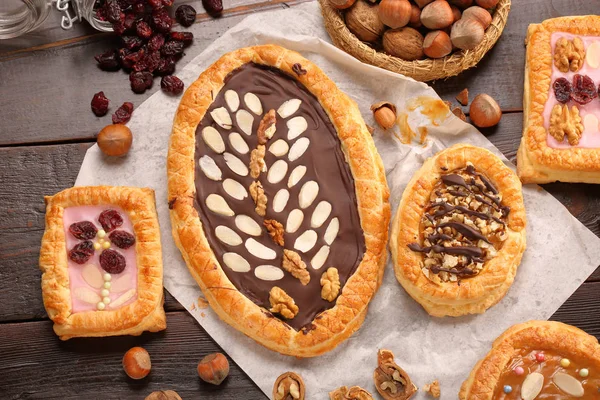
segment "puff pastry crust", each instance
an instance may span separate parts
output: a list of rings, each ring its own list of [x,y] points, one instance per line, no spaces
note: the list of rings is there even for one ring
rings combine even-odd
[[[124,335],[138,335],[145,331],[157,332],[166,328],[166,316],[163,308],[162,257],[159,226],[155,206],[154,191],[148,188],[96,186],[97,187],[76,187],[64,190],[52,196],[45,197],[46,207],[46,228],[42,241],[39,264],[42,272],[41,284],[44,304],[49,317],[54,323],[54,331],[63,341],[75,337],[98,337]],[[136,239],[137,279],[137,299],[131,303],[116,310],[92,311],[72,313],[71,296],[68,271],[66,242],[63,220],[64,211],[68,206],[113,205],[119,207],[129,214]]]
[[[596,338],[575,327],[558,322],[546,321],[529,321],[511,327],[495,340],[489,353],[475,365],[468,378],[462,385],[459,395],[460,400],[493,400],[494,391],[502,373],[517,351],[525,349],[538,350],[551,350],[571,359],[586,360],[589,366],[597,371],[600,367],[600,346]]]
[[[396,278],[412,298],[422,305],[428,313],[434,316],[458,316],[468,314],[481,313],[501,300],[511,286],[526,245],[525,231],[526,219],[520,182],[515,173],[492,153],[485,149],[463,144],[458,144],[438,153],[426,161],[420,170],[416,172],[404,192],[392,225],[390,244]],[[475,168],[489,179],[503,196],[502,203],[510,207],[506,230],[508,236],[494,258],[487,261],[479,274],[461,281],[460,286],[455,282],[447,282],[435,283],[422,272],[422,254],[409,249],[408,245],[415,242],[420,242],[421,221],[434,187],[443,173],[467,167],[467,162],[472,163]]]
[[[547,131],[544,127],[544,110],[550,88],[553,62],[551,42],[551,35],[555,32],[564,32],[579,35],[600,35],[600,16],[580,16],[578,17],[564,17],[546,20],[540,24],[529,24],[526,42],[527,42],[524,89],[524,124],[522,140],[517,155],[517,172],[523,183],[547,183],[556,181],[571,182],[600,183],[600,149],[581,148],[556,149],[547,145]]]
[[[312,357],[331,350],[358,329],[364,320],[369,302],[381,283],[386,257],[387,228],[390,217],[389,194],[382,162],[356,104],[347,96],[314,64],[297,53],[275,45],[265,45],[240,49],[224,55],[204,72],[185,92],[175,116],[168,157],[168,188],[173,237],[183,256],[192,275],[198,283],[210,305],[222,320],[268,348],[281,353],[301,357]],[[208,243],[198,214],[193,204],[195,195],[194,160],[196,129],[215,96],[224,85],[224,78],[235,69],[250,62],[277,68],[300,82],[317,98],[335,126],[355,182],[359,216],[366,243],[366,251],[360,264],[343,288],[334,307],[322,313],[313,321],[311,329],[296,331],[239,292],[227,277]],[[298,62],[306,72],[297,76],[291,67]]]

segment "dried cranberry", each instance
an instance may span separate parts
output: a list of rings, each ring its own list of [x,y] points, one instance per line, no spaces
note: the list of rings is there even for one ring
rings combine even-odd
[[[163,35],[159,33],[155,34],[155,36],[154,34],[148,42],[148,50],[153,51],[159,51],[160,49],[163,45],[165,41],[165,39]]]
[[[126,263],[125,257],[118,252],[111,249],[107,249],[102,252],[99,257],[100,266],[107,272],[111,274],[117,274],[121,273],[125,269]]]
[[[172,31],[169,35],[172,40],[183,42],[185,46],[186,46],[190,45],[193,41],[193,33],[191,32],[185,32]]]
[[[97,18],[101,21],[105,21],[107,20],[106,11],[104,7],[100,7],[95,10],[96,18]]]
[[[573,78],[573,82],[571,94],[571,98],[578,103],[583,105],[591,102],[594,98],[598,97],[598,93],[593,80],[589,76],[585,75],[575,74]]]
[[[130,80],[131,87],[134,92],[139,94],[145,92],[145,90],[151,87],[153,83],[153,76],[150,72],[144,71],[137,71],[131,73],[129,78]]]
[[[181,94],[183,92],[184,86],[183,82],[177,77],[172,75],[162,77],[161,82],[161,89],[166,93],[177,95]]]
[[[172,56],[182,54],[184,46],[183,42],[176,41],[174,40],[169,40],[171,41],[167,41],[162,47],[161,50],[161,54],[165,56]]]
[[[566,103],[569,101],[571,93],[571,83],[566,79],[561,77],[554,82],[553,87],[556,99],[561,103]]]
[[[91,239],[95,237],[97,233],[97,229],[94,224],[88,221],[83,221],[74,223],[69,226],[69,231],[75,238],[83,240],[87,240]]]
[[[174,73],[175,71],[175,65],[176,65],[174,57],[166,57],[160,59],[157,69],[155,70],[155,74],[163,76],[164,75],[170,75]]]
[[[213,16],[219,15],[222,12],[223,8],[222,0],[202,0],[202,3],[207,13]]]
[[[105,116],[108,110],[109,101],[104,94],[102,90],[94,95],[91,104],[91,108],[94,114],[99,117]]]
[[[121,10],[125,10],[129,8],[135,1],[136,0],[117,0],[118,3],[121,9]]]
[[[106,209],[99,215],[98,220],[101,225],[106,232],[109,232],[119,227],[123,224],[123,218],[117,210],[111,209]]]
[[[117,52],[113,49],[112,49],[105,52],[94,57],[97,62],[99,67],[103,70],[108,71],[115,71],[119,69],[120,65],[118,56]]]
[[[87,240],[82,242],[81,242],[74,246],[68,253],[69,259],[78,264],[83,264],[87,262],[94,253],[93,241]]]
[[[118,23],[122,23],[124,19],[125,15],[121,12],[121,8],[116,0],[108,0],[104,5],[106,17],[112,24]]]
[[[157,31],[167,33],[170,31],[173,22],[167,11],[164,9],[160,9],[158,10],[154,10],[152,14],[152,22]]]
[[[132,29],[137,18],[133,13],[130,12],[125,14],[125,18],[123,24],[123,25],[126,30],[130,30]]]
[[[149,39],[152,35],[152,30],[149,25],[145,22],[143,21],[139,21],[136,26],[136,30],[137,34],[140,38],[147,39]]]
[[[136,36],[122,36],[121,39],[124,47],[130,50],[134,50],[140,48],[143,44],[144,43],[142,39]]]
[[[122,36],[126,31],[127,30],[124,24],[124,23],[119,22],[112,25],[114,33],[119,36]]]
[[[149,5],[154,9],[160,9],[164,7],[162,0],[147,0]]]
[[[122,249],[126,249],[132,246],[135,242],[135,237],[131,234],[125,231],[120,230],[116,230],[111,232],[109,236],[110,241],[118,247]]]
[[[132,9],[135,13],[140,14],[144,13],[145,11],[146,6],[145,5],[143,2],[137,2],[139,3],[135,3],[132,7]]]
[[[163,5],[167,7],[169,7],[173,5],[174,1],[175,0],[162,0]]]
[[[192,6],[188,5],[180,5],[176,10],[175,17],[180,24],[185,27],[191,26],[195,21],[197,15],[196,11]]]
[[[148,52],[134,67],[134,71],[145,71],[152,72],[158,67],[160,60],[160,52]]]
[[[134,108],[132,103],[128,102],[124,102],[122,106],[112,115],[112,120],[113,124],[123,124],[127,123],[130,119]]]
[[[120,49],[119,51],[122,65],[124,69],[132,69],[136,63],[138,63],[143,57],[145,53],[144,49],[141,49],[136,52],[131,52],[126,49]]]

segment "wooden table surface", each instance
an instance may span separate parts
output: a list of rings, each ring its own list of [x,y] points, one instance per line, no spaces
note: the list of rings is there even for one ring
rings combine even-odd
[[[176,300],[166,293],[168,330],[159,334],[101,339],[73,339],[63,343],[54,335],[42,303],[38,262],[39,246],[44,227],[44,195],[51,195],[73,184],[86,151],[95,141],[95,136],[110,118],[97,118],[88,110],[92,94],[103,89],[115,104],[130,100],[137,106],[160,88],[157,84],[143,95],[132,94],[125,74],[102,72],[96,66],[92,56],[110,47],[114,40],[111,35],[98,33],[83,23],[68,32],[59,27],[60,14],[53,12],[38,31],[19,38],[0,42],[0,278],[3,286],[0,295],[0,397],[7,399],[82,399],[143,398],[152,391],[174,389],[184,398],[261,399],[266,398],[251,380],[233,362],[230,376],[220,388],[205,384],[198,379],[195,366],[203,355],[220,350],[218,346]],[[506,28],[498,43],[476,68],[433,85],[441,96],[451,101],[458,92],[467,86],[471,94],[488,93],[498,100],[505,114],[499,126],[482,132],[509,158],[514,161],[522,130],[522,91],[524,56],[524,41],[527,25],[558,16],[592,14],[600,10],[600,0],[514,0]],[[307,0],[225,0],[225,12],[218,20],[201,13],[192,28],[196,39],[178,66],[182,67],[225,31],[251,13],[296,6]],[[600,338],[600,267],[586,281],[557,312],[552,319],[572,324]],[[568,208],[571,213],[596,234],[600,236],[600,186],[557,183],[543,186]],[[151,353],[153,368],[149,378],[135,382],[126,378],[121,367],[121,357],[133,345],[142,345]],[[176,1],[191,3],[199,12],[203,11],[201,1]]]

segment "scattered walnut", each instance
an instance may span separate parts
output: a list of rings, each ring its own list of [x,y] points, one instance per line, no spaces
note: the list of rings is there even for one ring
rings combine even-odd
[[[575,72],[582,68],[585,57],[585,50],[583,42],[579,37],[575,37],[572,41],[562,37],[556,42],[554,52],[554,63],[557,69],[562,72],[567,72],[570,70]]]
[[[266,219],[263,223],[267,230],[272,240],[277,244],[284,247],[284,230],[283,225],[279,222],[273,219]]]
[[[260,122],[257,133],[257,136],[259,145],[263,145],[267,143],[268,140],[272,138],[276,131],[276,112],[274,109],[270,109],[264,116]]]
[[[273,389],[273,400],[285,400],[289,399],[300,400],[305,400],[305,385],[300,375],[293,372],[286,372],[278,377],[275,382]]]
[[[570,145],[576,145],[578,144],[584,129],[578,108],[574,106],[569,110],[568,106],[557,104],[552,110],[550,121],[549,131],[550,135],[560,142],[564,141],[564,136],[566,135]]]
[[[251,154],[250,163],[250,173],[253,178],[258,178],[261,172],[266,172],[266,164],[264,158],[266,149],[264,145],[258,145],[256,149],[252,150]]]
[[[302,285],[307,285],[310,281],[310,274],[306,268],[306,264],[302,260],[299,254],[291,250],[284,249],[284,252],[282,264],[282,268],[288,272],[293,276],[298,279],[299,279]]]
[[[423,388],[424,391],[428,393],[433,397],[435,398],[439,398],[441,394],[440,387],[438,380],[434,380],[431,384],[426,384]]]
[[[374,379],[376,388],[380,395],[386,400],[408,400],[413,396],[417,389],[415,385],[411,381],[407,373],[394,362],[394,356],[392,352],[388,350],[382,349],[378,353],[378,366],[374,372]]]
[[[258,215],[264,217],[266,213],[267,199],[262,184],[258,181],[254,181],[250,186],[249,191],[250,189],[250,194],[255,204],[255,210]]]
[[[336,299],[339,293],[340,289],[340,283],[338,271],[337,269],[332,267],[327,269],[323,274],[320,280],[320,283],[322,287],[321,293],[321,297],[325,300],[332,302]]]
[[[287,319],[293,319],[298,313],[299,309],[292,298],[282,289],[274,285],[270,292],[269,300],[272,307],[270,310],[271,312],[280,314],[282,316]]]
[[[374,400],[373,396],[367,391],[358,386],[353,386],[349,388],[343,386],[329,393],[330,400]]]

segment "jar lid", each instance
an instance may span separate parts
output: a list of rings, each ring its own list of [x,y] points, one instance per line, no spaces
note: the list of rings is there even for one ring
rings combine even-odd
[[[50,9],[50,3],[45,0],[0,0],[0,39],[8,39],[16,37],[31,31],[35,29],[41,25],[47,17]]]

